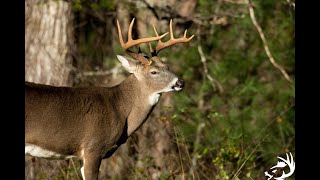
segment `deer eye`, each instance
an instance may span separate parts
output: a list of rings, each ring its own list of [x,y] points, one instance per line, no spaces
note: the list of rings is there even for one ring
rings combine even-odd
[[[154,75],[158,74],[158,72],[156,71],[151,71],[151,74]]]

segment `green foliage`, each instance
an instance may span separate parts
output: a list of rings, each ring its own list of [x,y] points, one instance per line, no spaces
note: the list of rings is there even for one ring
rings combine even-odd
[[[83,6],[82,8],[81,0],[75,0],[73,4],[73,7],[74,11],[78,11],[82,10]]]
[[[110,11],[110,10],[114,10],[115,8],[115,4],[114,0],[100,0],[99,3],[99,4],[101,7],[102,8],[103,8]]]
[[[197,11],[198,9],[199,13],[200,11],[202,15],[207,16],[205,15],[210,15],[212,12],[212,3],[210,1],[206,0],[199,0],[198,5]]]
[[[92,9],[97,11],[99,10],[110,11],[115,10],[116,6],[116,4],[114,0],[99,0],[95,2],[95,1],[77,0],[76,0],[72,2],[73,4],[73,10],[76,11],[81,11],[85,9],[83,8],[88,8],[88,7]]]
[[[179,67],[186,84],[185,91],[174,95],[175,105],[174,119],[175,126],[179,128],[187,143],[189,149],[197,154],[198,162],[207,167],[214,167],[216,179],[231,179],[243,163],[239,176],[240,179],[256,179],[264,177],[264,172],[275,164],[277,156],[289,151],[294,153],[295,149],[295,115],[294,106],[295,92],[294,85],[285,80],[279,70],[272,66],[264,50],[263,45],[258,33],[252,23],[248,13],[244,11],[245,17],[231,19],[227,28],[216,26],[214,34],[210,36],[209,31],[210,27],[203,27],[203,39],[191,42],[187,50],[168,55],[168,59],[176,59],[172,63]],[[279,1],[274,0],[270,1],[254,1],[256,17],[266,36],[270,50],[277,62],[284,66],[294,80],[294,60],[295,56],[294,49],[294,14],[288,5]],[[205,76],[204,71],[197,48],[201,44],[207,59],[208,73],[222,84],[224,90],[223,94],[219,94],[213,90],[211,83]],[[212,12],[212,6],[216,5],[217,1],[209,1],[201,0],[198,4],[198,12],[205,16]],[[197,129],[200,123],[205,123],[206,126],[199,135],[201,140],[200,144],[197,149],[194,144],[197,134]],[[223,10],[231,10],[242,5],[221,5]],[[199,168],[198,173],[211,173],[203,168]],[[246,11],[246,6],[241,7]],[[201,101],[203,101],[203,105],[199,105]]]

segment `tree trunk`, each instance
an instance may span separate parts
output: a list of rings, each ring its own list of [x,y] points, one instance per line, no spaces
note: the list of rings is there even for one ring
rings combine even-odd
[[[72,84],[70,80],[70,73],[72,64],[70,46],[73,42],[72,33],[72,17],[71,4],[64,1],[59,1],[49,0],[45,1],[35,0],[29,0],[25,2],[25,23],[26,27],[25,34],[25,80],[38,83],[61,86],[67,86]]]

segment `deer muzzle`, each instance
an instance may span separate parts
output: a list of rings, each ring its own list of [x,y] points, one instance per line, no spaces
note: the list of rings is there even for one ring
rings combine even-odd
[[[184,81],[183,80],[179,78],[176,82],[174,86],[172,88],[176,91],[180,91],[184,86]]]

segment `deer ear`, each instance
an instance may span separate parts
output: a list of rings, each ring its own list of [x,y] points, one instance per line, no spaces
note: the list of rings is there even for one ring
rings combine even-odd
[[[120,61],[122,65],[128,72],[133,73],[134,73],[135,68],[136,66],[136,62],[133,62],[135,61],[131,59],[120,55],[117,55],[118,60]]]

